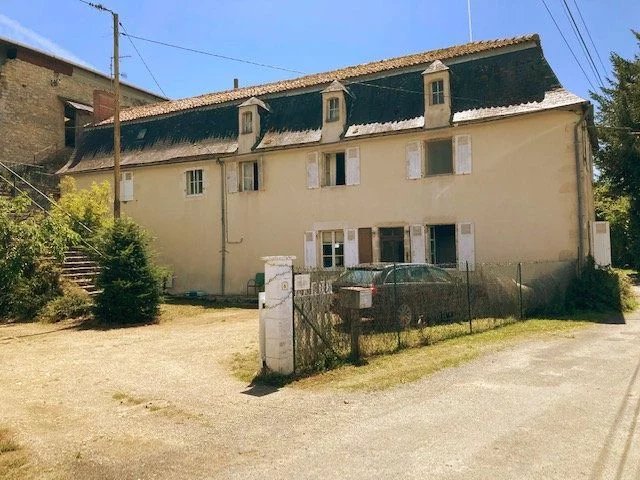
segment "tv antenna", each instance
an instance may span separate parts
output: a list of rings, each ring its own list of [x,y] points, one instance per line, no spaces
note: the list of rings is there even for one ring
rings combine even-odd
[[[473,41],[472,26],[471,6],[471,0],[467,0],[468,20],[469,37],[469,41],[471,42]]]

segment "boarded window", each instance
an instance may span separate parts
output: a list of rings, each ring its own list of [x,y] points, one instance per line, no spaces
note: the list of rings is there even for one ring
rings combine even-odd
[[[427,143],[427,160],[426,165],[427,175],[453,174],[453,152],[451,139],[446,140],[432,141]]]
[[[249,111],[247,112],[243,112],[242,115],[242,130],[241,130],[243,134],[247,134],[252,133],[253,129],[253,118],[252,113],[253,112]]]

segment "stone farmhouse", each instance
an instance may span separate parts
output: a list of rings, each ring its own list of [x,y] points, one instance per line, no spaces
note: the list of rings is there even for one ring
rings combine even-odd
[[[545,261],[573,263],[583,260],[592,250],[591,227],[594,217],[592,174],[593,121],[591,103],[564,89],[544,57],[538,35],[474,42],[272,83],[127,109],[122,112],[122,211],[152,231],[161,261],[173,269],[175,293],[197,290],[211,294],[244,293],[247,281],[263,268],[263,255],[294,255],[298,266],[337,268],[367,262],[426,261],[454,268],[474,267],[478,262]],[[74,176],[81,187],[112,178],[113,157],[112,120],[88,129],[61,174]]]
[[[113,115],[112,81],[109,76],[12,40],[0,38],[0,161],[18,163],[46,163],[50,160],[62,161],[58,168],[66,163],[84,125],[109,118]],[[137,106],[167,99],[161,96],[127,84],[122,85],[122,102],[124,106]]]

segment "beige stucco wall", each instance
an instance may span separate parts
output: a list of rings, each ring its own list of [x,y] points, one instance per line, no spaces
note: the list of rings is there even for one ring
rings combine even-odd
[[[410,134],[400,134],[343,142],[345,147],[360,146],[361,184],[356,186],[338,186],[309,190],[306,183],[306,154],[313,151],[335,150],[336,145],[313,146],[263,154],[265,190],[228,194],[228,239],[236,243],[228,243],[226,293],[243,293],[247,280],[263,268],[260,257],[270,255],[295,255],[297,265],[303,264],[303,233],[310,230],[469,222],[475,225],[476,262],[551,261],[576,259],[578,250],[576,176],[573,142],[574,126],[579,116],[572,112],[552,111],[485,123]],[[161,260],[172,267],[176,274],[176,292],[196,289],[219,294],[221,238],[220,231],[220,168],[212,161],[198,163],[207,167],[208,188],[202,198],[186,199],[184,195],[184,171],[197,164],[178,164],[134,169],[135,200],[124,205],[123,210],[153,232]],[[406,180],[405,147],[407,142],[469,133],[472,137],[473,170],[471,175],[451,175]],[[86,186],[103,175],[76,175],[80,186]],[[245,154],[241,160],[254,158]]]

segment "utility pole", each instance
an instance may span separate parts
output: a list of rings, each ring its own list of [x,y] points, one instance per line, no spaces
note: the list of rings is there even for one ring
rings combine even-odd
[[[113,20],[113,43],[114,91],[114,183],[113,187],[114,195],[114,205],[113,203],[114,218],[119,219],[121,215],[120,188],[120,168],[121,146],[120,123],[120,91],[119,54],[119,15],[101,4],[80,0],[88,5],[98,10],[111,13]]]
[[[114,53],[113,52],[114,71],[114,148],[114,218],[119,219],[121,215],[120,188],[120,160],[121,152],[120,117],[120,89],[119,56],[119,21],[117,13],[111,11],[113,18],[113,31]]]

